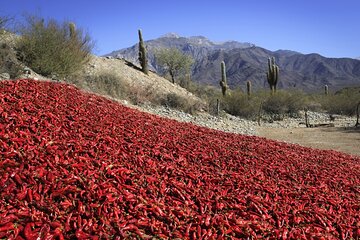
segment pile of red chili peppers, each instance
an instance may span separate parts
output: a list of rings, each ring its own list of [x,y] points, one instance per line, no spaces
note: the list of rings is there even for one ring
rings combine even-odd
[[[267,239],[360,239],[360,158],[332,151],[317,150],[255,137],[226,133],[162,118],[125,107],[111,100],[81,91],[72,85],[42,81],[18,80],[0,82],[0,239],[213,239],[236,239],[240,238]]]

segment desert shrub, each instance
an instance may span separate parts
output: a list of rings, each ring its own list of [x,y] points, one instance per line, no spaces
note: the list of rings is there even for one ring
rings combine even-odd
[[[143,86],[139,86],[135,83],[131,84],[133,85],[129,85],[127,93],[127,99],[131,101],[133,104],[138,105],[151,103],[152,104],[159,105],[161,100],[160,99],[157,95],[155,90],[156,86],[152,85],[149,85],[145,87]]]
[[[251,119],[252,118],[256,117],[258,114],[261,101],[261,94],[253,95],[249,98],[246,93],[242,92],[241,89],[236,89],[232,91],[231,92],[231,93],[225,97],[224,102],[225,100],[225,105],[224,107],[226,112],[233,115]]]
[[[22,27],[20,31],[22,36],[17,43],[17,49],[20,54],[20,57],[22,61],[36,72],[46,76],[51,76],[54,72],[59,76],[67,76],[77,71],[82,68],[89,58],[93,47],[93,43],[90,37],[81,28],[75,29],[70,27],[70,22],[66,22],[60,23],[53,19],[46,21],[43,19],[33,16],[27,17],[26,25]]]
[[[222,95],[220,89],[213,86],[202,84],[192,82],[191,81],[186,89],[190,92],[201,99],[208,104],[207,109],[205,109],[207,112],[214,115],[216,112],[216,105],[217,99],[222,99]],[[221,109],[223,109],[224,105],[222,101],[220,105]]]
[[[360,100],[360,88],[346,88],[333,94],[325,95],[319,95],[318,100],[321,104],[322,108],[331,114],[340,114],[347,115],[351,116],[356,114],[356,108],[357,104]]]
[[[10,76],[10,78],[15,78],[20,74],[22,69],[19,63],[18,63],[15,51],[13,49],[13,44],[14,34],[11,33],[9,29],[9,25],[12,20],[11,18],[4,16],[0,16],[0,73],[8,73]]]
[[[122,99],[127,98],[128,94],[128,88],[129,88],[121,79],[121,78],[113,74],[109,73],[102,73],[98,75],[88,76],[85,79],[85,80],[87,88],[91,91],[102,95],[106,95],[110,96],[114,98]]]
[[[9,16],[0,16],[0,40],[9,32],[13,30],[11,26],[12,25],[13,25],[14,20],[15,19]]]
[[[306,96],[304,93],[297,91],[278,91],[274,94],[271,94],[267,91],[260,91],[252,93],[250,97],[240,89],[232,90],[229,95],[225,97],[225,111],[230,114],[242,117],[251,119],[255,119],[259,115],[259,111],[261,111],[261,114],[265,114],[269,116],[272,116],[273,120],[281,119],[285,116],[293,117],[298,115],[299,111],[304,109],[308,101]]]
[[[186,105],[186,99],[174,93],[170,93],[165,96],[165,97],[162,101],[162,105],[166,105],[167,107],[176,108],[182,107]]]
[[[5,42],[0,42],[0,73],[8,73],[10,76],[10,78],[16,78],[22,71],[22,69],[16,58],[16,54],[15,53],[11,48],[9,44]]]
[[[307,99],[306,95],[302,92],[298,91],[277,91],[276,93],[265,98],[264,102],[262,107],[265,113],[279,115],[284,115],[295,116],[302,110],[307,107]]]
[[[200,108],[200,104],[193,100],[191,100],[183,96],[178,95],[174,93],[167,93],[161,100],[161,105],[165,106],[179,110],[189,113],[193,113]]]
[[[212,97],[218,94],[216,93],[220,91],[218,89],[212,86],[198,83],[190,82],[187,90],[197,96],[205,100]]]

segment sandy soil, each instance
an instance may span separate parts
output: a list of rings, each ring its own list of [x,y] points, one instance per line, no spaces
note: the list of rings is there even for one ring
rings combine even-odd
[[[257,129],[259,136],[271,139],[292,143],[298,144],[304,146],[321,149],[329,149],[338,151],[354,155],[360,156],[360,128],[329,127],[309,128],[280,128],[262,127],[258,127]]]

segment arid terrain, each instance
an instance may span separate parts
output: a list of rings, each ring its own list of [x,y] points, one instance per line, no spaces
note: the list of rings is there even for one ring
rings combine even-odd
[[[354,155],[360,155],[360,128],[329,127],[313,128],[282,128],[262,127],[258,127],[257,129],[259,136],[271,139],[292,143],[298,144],[304,146],[315,148],[339,151]]]

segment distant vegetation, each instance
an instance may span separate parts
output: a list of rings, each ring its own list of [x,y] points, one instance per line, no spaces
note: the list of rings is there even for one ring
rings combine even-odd
[[[328,112],[333,114],[354,115],[356,114],[356,110],[357,104],[360,100],[360,87],[356,88],[345,88],[332,94],[317,96],[315,99],[321,104],[322,108]]]

